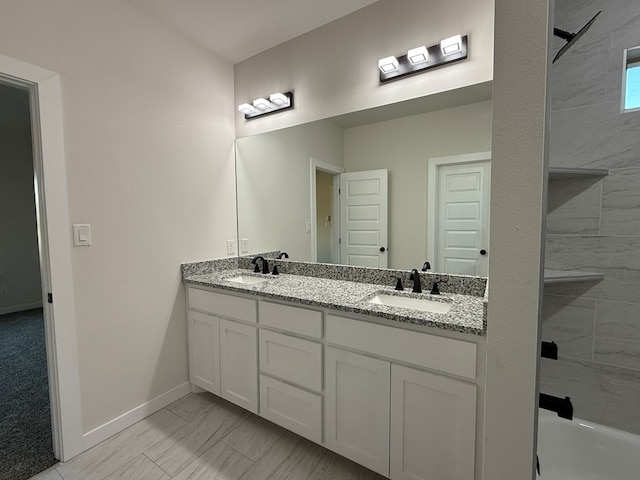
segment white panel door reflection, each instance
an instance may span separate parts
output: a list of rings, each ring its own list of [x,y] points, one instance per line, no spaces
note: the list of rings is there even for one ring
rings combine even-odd
[[[387,268],[388,202],[388,171],[384,169],[340,174],[341,260],[342,264],[379,268]]]
[[[438,195],[436,253],[438,270],[449,273],[486,276],[488,269],[487,247],[488,241],[489,161],[469,164],[446,165],[438,167]]]

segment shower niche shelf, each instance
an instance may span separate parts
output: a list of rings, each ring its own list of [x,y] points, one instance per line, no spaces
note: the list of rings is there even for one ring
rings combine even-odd
[[[548,171],[550,180],[557,179],[579,178],[590,177],[603,177],[609,174],[609,169],[597,169],[575,168],[553,167],[549,167]]]
[[[576,271],[563,271],[544,268],[544,285],[559,283],[581,282],[592,281],[598,281],[603,279],[604,275],[600,273]]]
[[[587,282],[600,281],[605,277],[601,273],[577,271],[568,271],[544,268],[544,285],[562,283]],[[548,172],[549,176],[549,180],[569,180],[574,179],[578,180],[591,178],[595,181],[610,174],[608,169],[575,168],[553,167],[549,167]]]

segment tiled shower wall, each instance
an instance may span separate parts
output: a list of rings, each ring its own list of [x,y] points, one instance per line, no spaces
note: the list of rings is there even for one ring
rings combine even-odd
[[[542,332],[543,340],[556,340],[561,358],[557,361],[542,359],[540,391],[554,395],[571,397],[577,417],[640,434],[640,112],[620,113],[624,48],[640,47],[640,2],[636,0],[556,0],[555,27],[572,32],[578,31],[598,10],[602,12],[592,27],[551,69],[550,166],[610,169],[610,175],[600,178],[550,180],[547,231],[546,267],[555,269],[601,272],[605,277],[601,282],[550,285],[545,288]],[[554,44],[556,52],[564,42],[556,39]]]

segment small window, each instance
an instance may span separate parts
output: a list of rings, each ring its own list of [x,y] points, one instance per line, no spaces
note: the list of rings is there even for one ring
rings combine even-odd
[[[622,99],[623,111],[627,111],[640,110],[640,47],[636,47],[632,49],[625,50],[625,69],[623,79],[623,97]]]

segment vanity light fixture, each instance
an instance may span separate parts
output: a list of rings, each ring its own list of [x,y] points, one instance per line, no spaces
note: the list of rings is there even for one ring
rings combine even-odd
[[[268,99],[262,97],[253,101],[252,104],[244,103],[238,106],[239,111],[244,114],[245,119],[248,120],[262,116],[274,113],[293,108],[293,92],[287,92],[285,93],[275,93],[270,95]]]
[[[251,114],[255,113],[255,108],[252,104],[244,103],[240,105],[239,104],[238,109],[239,111],[245,114]]]
[[[380,83],[383,83],[410,75],[423,72],[430,69],[465,59],[467,58],[468,46],[468,36],[456,35],[443,40],[439,43],[428,47],[424,46],[409,49],[406,55],[396,57],[392,56],[379,60],[378,64],[380,72]]]
[[[440,42],[440,47],[443,55],[446,56],[454,54],[460,52],[462,49],[462,39],[460,35],[456,35],[445,39]]]
[[[381,72],[386,74],[387,73],[397,72],[399,65],[398,61],[395,56],[389,56],[378,61],[378,66]]]
[[[414,65],[424,62],[428,62],[428,51],[425,46],[421,46],[413,49],[411,49],[407,52],[407,56],[411,64]]]

